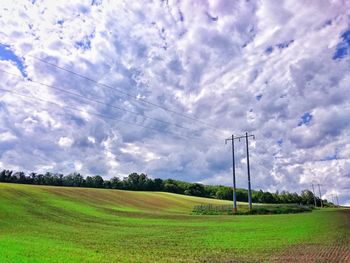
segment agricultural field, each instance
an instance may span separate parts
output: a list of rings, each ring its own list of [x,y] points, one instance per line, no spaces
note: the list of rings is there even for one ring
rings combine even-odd
[[[233,216],[229,215],[193,215],[191,211],[195,205],[208,204],[227,205],[231,202],[157,192],[138,192],[115,190],[9,184],[8,184],[0,184],[0,262],[217,262],[350,262],[350,209],[327,209],[298,214]],[[246,207],[245,203],[240,203],[239,207]]]

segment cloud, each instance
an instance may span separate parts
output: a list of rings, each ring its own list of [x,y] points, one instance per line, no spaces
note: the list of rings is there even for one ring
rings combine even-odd
[[[58,142],[58,145],[64,148],[67,148],[71,147],[74,141],[70,138],[66,137],[61,137]]]
[[[17,139],[17,137],[11,133],[7,131],[7,132],[0,133],[0,141],[4,142],[8,141],[12,141]]]
[[[231,149],[223,140],[233,134],[240,135],[247,131],[256,135],[256,141],[250,142],[252,187],[273,191],[279,189],[297,191],[310,187],[310,182],[321,182],[327,196],[333,191],[339,194],[340,202],[349,202],[349,176],[347,169],[350,158],[349,125],[348,117],[350,112],[348,35],[349,27],[349,5],[341,1],[317,1],[311,2],[277,1],[163,1],[155,3],[118,1],[102,1],[66,3],[40,2],[13,3],[4,1],[0,22],[1,29],[0,69],[15,74],[18,78],[0,70],[0,102],[1,166],[29,171],[46,169],[66,173],[76,170],[84,174],[100,174],[106,177],[123,176],[134,171],[145,172],[151,176],[217,184],[231,184]],[[246,187],[245,144],[242,140],[236,144],[237,183],[239,187]],[[40,57],[49,62],[96,80],[99,84],[41,62],[32,57]],[[37,81],[87,97],[89,101],[33,81]],[[122,111],[107,105],[114,105],[129,111]]]

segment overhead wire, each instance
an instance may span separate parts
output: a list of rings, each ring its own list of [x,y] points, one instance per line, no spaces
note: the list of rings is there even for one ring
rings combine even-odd
[[[141,116],[147,119],[170,125],[171,125],[194,132],[195,130],[183,126],[172,122],[162,120],[155,118],[130,110],[117,106],[113,104],[106,103],[100,100],[95,99],[87,97],[78,93],[77,93],[64,89],[51,85],[38,81],[30,79],[25,79],[20,75],[12,73],[2,69],[0,69],[0,71],[6,74],[14,76],[23,81],[25,81],[39,84],[40,85],[56,90],[79,98],[82,99],[103,105],[122,111],[130,113],[134,115]]]
[[[119,88],[113,87],[109,85],[102,83],[101,83],[96,80],[66,68],[62,67],[38,57],[28,54],[26,56],[33,58],[33,59],[56,68],[84,79],[94,83],[98,86],[110,89],[118,92],[139,102],[141,101],[142,102],[149,105],[160,108],[168,112],[199,123],[208,127],[215,130],[218,130],[218,128],[198,119],[179,112],[168,108],[145,99],[141,98],[138,97],[123,90]]]
[[[0,91],[1,91],[13,94],[16,96],[23,97],[27,99],[33,100],[40,101],[52,104],[62,109],[67,108],[72,110],[97,116],[102,118],[106,118],[116,120],[123,123],[130,125],[142,127],[146,129],[152,130],[154,131],[167,133],[184,139],[196,139],[198,138],[188,136],[186,135],[181,135],[165,130],[161,130],[154,128],[135,123],[130,122],[116,118],[115,117],[103,114],[80,109],[67,105],[63,106],[55,102],[54,102],[44,99],[37,97],[30,96],[20,93],[16,92],[12,90],[4,89],[0,87]]]

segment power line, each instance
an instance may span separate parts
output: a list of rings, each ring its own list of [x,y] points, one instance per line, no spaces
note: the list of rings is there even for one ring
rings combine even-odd
[[[29,82],[31,82],[39,84],[43,86],[49,87],[49,88],[57,90],[61,92],[69,94],[80,98],[86,100],[103,105],[117,109],[121,111],[127,112],[135,115],[142,116],[147,119],[153,120],[159,122],[166,124],[172,125],[177,127],[193,131],[195,130],[193,130],[178,124],[162,120],[156,118],[150,117],[144,114],[142,114],[123,108],[116,106],[115,105],[106,103],[102,101],[90,98],[87,97],[77,93],[73,92],[51,85],[37,81],[29,79],[26,80]],[[22,76],[17,74],[11,73],[2,69],[0,69],[0,71],[6,73],[6,74],[14,76],[20,79],[25,82],[26,81],[25,79],[24,81]]]
[[[175,114],[187,119],[198,122],[212,129],[217,130],[218,130],[217,127],[211,125],[198,119],[184,114],[173,110],[158,104],[149,101],[145,99],[140,98],[136,96],[126,92],[118,88],[102,83],[98,82],[98,81],[86,76],[76,72],[47,61],[29,54],[26,55],[36,60],[56,68],[74,75],[94,83],[98,86],[106,88],[111,89],[118,92],[139,102],[141,101],[142,102],[149,105],[160,108],[171,113]]]
[[[180,138],[187,139],[196,139],[198,138],[190,137],[185,135],[181,135],[177,134],[167,131],[157,129],[139,124],[121,120],[112,116],[110,116],[103,114],[83,110],[67,105],[63,106],[57,103],[51,101],[36,97],[25,95],[14,91],[1,88],[0,89],[0,90],[6,92],[14,94],[16,96],[23,97],[28,99],[40,101],[53,104],[54,105],[62,109],[66,108],[85,113],[90,113],[88,114],[99,116],[97,117],[112,119],[119,121],[117,122],[122,122],[126,124],[131,125],[142,127],[146,129],[153,130],[159,132],[164,132],[170,134],[171,134]]]

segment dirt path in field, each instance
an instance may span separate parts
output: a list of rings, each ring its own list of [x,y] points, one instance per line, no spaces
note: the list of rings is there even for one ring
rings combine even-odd
[[[278,255],[274,255],[268,262],[279,263],[279,262],[302,263],[345,263],[350,262],[350,209],[339,211],[343,223],[341,226],[344,230],[342,235],[340,236],[330,245],[310,244],[293,246]]]

